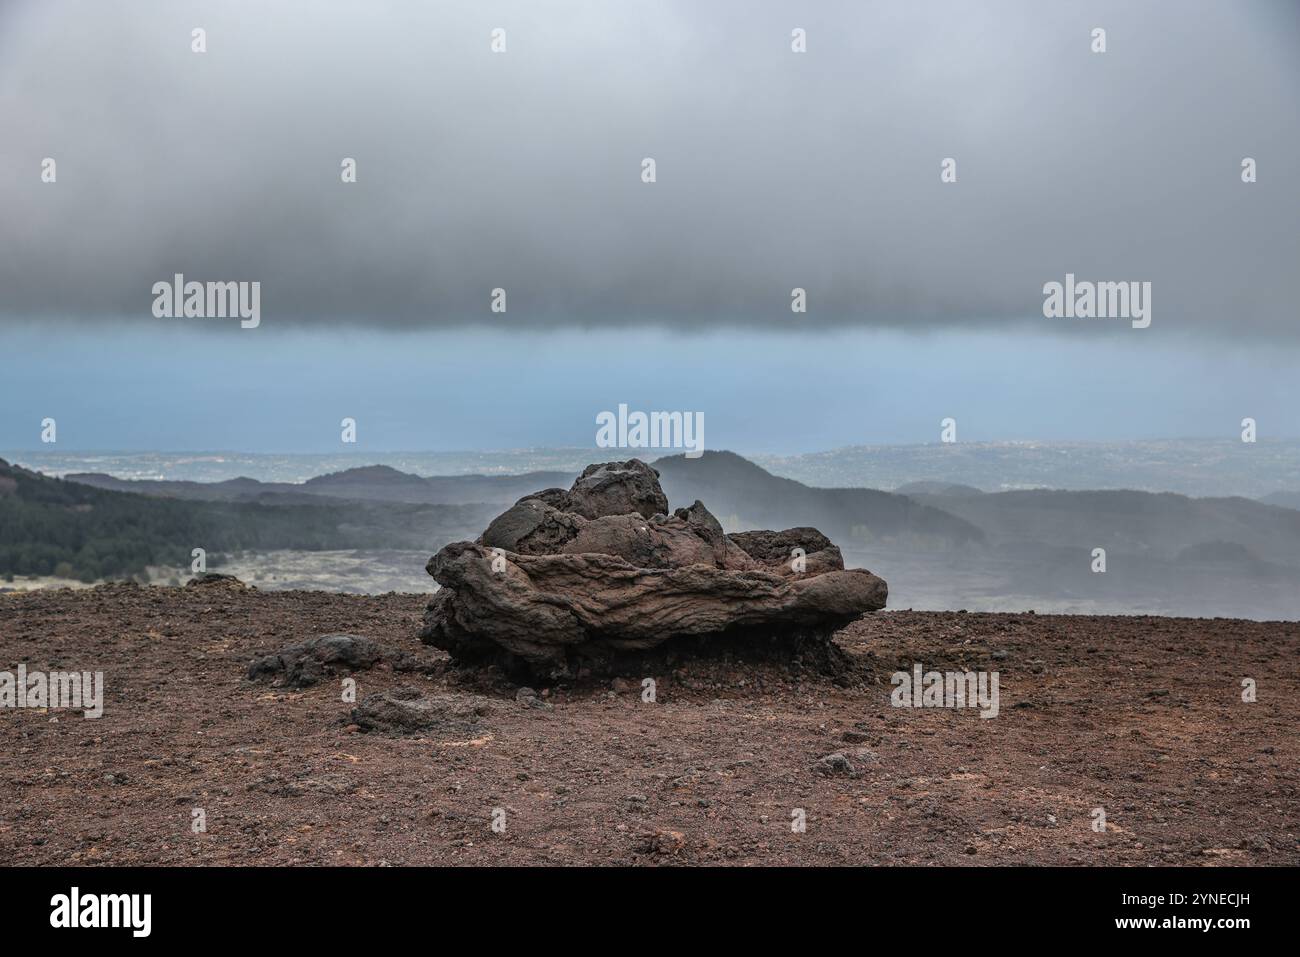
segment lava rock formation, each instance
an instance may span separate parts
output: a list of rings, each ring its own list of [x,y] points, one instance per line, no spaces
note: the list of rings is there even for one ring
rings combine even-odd
[[[744,652],[747,648],[831,648],[830,634],[862,614],[885,607],[887,583],[867,570],[846,570],[839,549],[812,527],[727,534],[700,501],[670,514],[655,468],[636,460],[590,465],[568,490],[548,489],[526,497],[495,519],[477,541],[449,543],[430,559],[426,570],[442,586],[428,606],[420,638],[462,662],[491,662],[549,677],[571,676],[583,669],[611,670],[620,659],[677,641]]]

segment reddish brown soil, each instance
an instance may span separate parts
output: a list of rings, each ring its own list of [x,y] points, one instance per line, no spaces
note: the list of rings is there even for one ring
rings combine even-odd
[[[331,631],[362,634],[437,663],[440,655],[415,643],[424,597],[240,591],[223,585],[184,589],[119,586],[0,596],[0,668],[102,670],[107,686],[104,716],[0,710],[0,860],[12,864],[548,864],[561,863],[908,864],[1300,864],[1300,624],[1221,620],[895,612],[864,619],[838,635],[865,675],[847,687],[771,664],[692,660],[657,673],[657,703],[642,702],[639,677],[548,688],[550,711],[524,707],[504,679],[475,680],[456,672],[396,673],[387,665],[357,675],[359,695],[412,682],[430,690],[491,695],[497,705],[474,734],[387,736],[350,730],[337,679],[297,692],[246,682],[243,671],[254,654]],[[1001,714],[985,721],[972,711],[891,708],[889,674],[913,664],[1000,671]],[[856,765],[857,777],[819,774],[818,759],[840,750]],[[1258,702],[1242,703],[1240,681],[1248,675],[1258,683]],[[207,833],[191,833],[191,810],[206,809]],[[806,833],[791,832],[795,808],[806,810]],[[1106,809],[1106,833],[1091,829],[1095,807]],[[505,833],[491,830],[493,808],[505,809]]]

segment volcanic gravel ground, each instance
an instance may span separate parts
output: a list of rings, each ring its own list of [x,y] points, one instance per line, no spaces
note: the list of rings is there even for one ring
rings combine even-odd
[[[791,665],[702,659],[665,661],[658,673],[536,687],[546,707],[532,707],[502,675],[460,672],[415,639],[426,596],[247,591],[222,584],[183,588],[114,586],[0,595],[0,670],[102,670],[106,685],[104,717],[94,721],[68,711],[0,709],[0,860],[13,864],[971,864],[1300,864],[1300,668],[1300,624],[1216,619],[886,612],[859,621],[836,636],[855,661],[854,673],[834,679]],[[477,728],[397,735],[357,731],[337,677],[299,691],[246,681],[249,660],[294,642],[335,631],[367,636],[409,657],[400,672],[387,663],[356,675],[358,697],[408,684],[429,693],[489,697],[492,707]],[[975,669],[1000,672],[1000,714],[983,720],[977,710],[893,708],[889,676],[918,662],[928,670]],[[1240,700],[1245,677],[1257,682],[1257,702]],[[193,809],[206,813],[206,833],[191,832]],[[643,677],[656,680],[654,703],[642,701]],[[1105,833],[1093,830],[1095,807],[1106,811]],[[492,830],[494,809],[504,810],[504,832]],[[801,808],[807,830],[792,829]]]

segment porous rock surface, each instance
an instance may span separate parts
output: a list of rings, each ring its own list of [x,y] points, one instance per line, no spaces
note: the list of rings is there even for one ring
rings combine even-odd
[[[684,637],[724,643],[742,651],[746,644],[829,642],[831,633],[864,613],[885,607],[887,583],[864,569],[845,570],[839,549],[813,528],[727,534],[700,501],[671,513],[654,468],[636,460],[590,465],[569,490],[548,489],[523,498],[491,523],[478,541],[449,543],[430,559],[426,570],[442,586],[427,607],[421,639],[463,661],[491,660],[551,676],[571,675],[578,667],[607,666],[621,653],[646,651]]]
[[[344,634],[329,634],[290,645],[273,654],[258,657],[251,662],[247,670],[249,680],[268,680],[295,688],[307,687],[337,673],[370,669],[382,658],[382,652],[377,643],[366,637]]]
[[[479,729],[482,718],[492,712],[494,704],[482,697],[447,694],[423,694],[419,688],[405,686],[368,695],[351,711],[351,721],[360,731],[372,731],[400,734],[429,730],[470,732]]]

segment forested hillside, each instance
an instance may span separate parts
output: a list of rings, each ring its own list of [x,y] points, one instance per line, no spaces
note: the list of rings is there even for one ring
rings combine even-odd
[[[204,547],[211,560],[236,550],[375,548],[435,548],[447,540],[475,536],[486,520],[486,507],[337,502],[317,505],[270,505],[230,502],[204,502],[157,498],[99,489],[34,473],[0,460],[0,577],[54,575],[91,582],[103,578],[124,578],[142,574],[147,566],[172,566],[188,572],[193,547]]]

